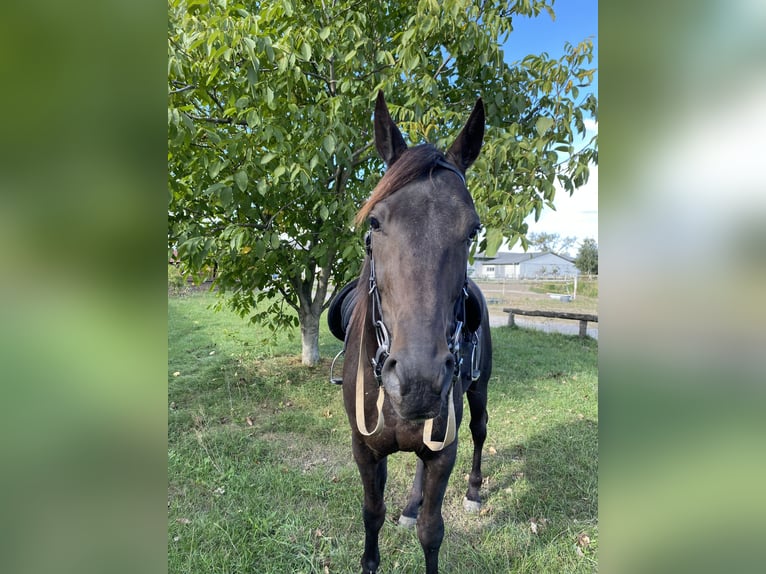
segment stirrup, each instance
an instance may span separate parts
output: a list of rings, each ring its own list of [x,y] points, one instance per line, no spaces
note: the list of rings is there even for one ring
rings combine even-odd
[[[331,364],[330,371],[330,376],[329,380],[331,384],[340,385],[344,382],[343,381],[342,377],[338,378],[333,376],[335,366],[336,362],[345,352],[345,348],[336,354]]]

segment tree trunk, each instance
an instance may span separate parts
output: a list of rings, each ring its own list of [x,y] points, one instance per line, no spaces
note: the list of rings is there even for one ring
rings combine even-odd
[[[299,299],[298,312],[301,332],[302,346],[302,364],[306,366],[316,366],[320,361],[319,348],[319,330],[320,320],[323,310],[328,287],[331,265],[334,255],[334,248],[329,248],[328,263],[315,274],[315,262],[311,261],[311,266],[306,272],[306,276],[298,284],[296,289]]]
[[[314,366],[318,364],[320,359],[319,350],[319,325],[321,310],[319,315],[315,315],[310,311],[301,310],[299,314],[302,348],[302,364],[306,366]]]

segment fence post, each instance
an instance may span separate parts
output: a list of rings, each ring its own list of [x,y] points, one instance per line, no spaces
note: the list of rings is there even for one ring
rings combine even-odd
[[[587,334],[587,321],[583,320],[580,320],[579,325],[579,336],[584,338]]]
[[[516,326],[515,325],[514,316],[514,313],[513,312],[509,312],[508,323],[506,324],[510,327]]]

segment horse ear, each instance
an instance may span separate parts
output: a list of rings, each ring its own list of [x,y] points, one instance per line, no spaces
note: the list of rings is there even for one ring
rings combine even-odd
[[[453,163],[464,173],[474,162],[478,156],[482,145],[484,132],[485,116],[483,102],[480,97],[476,102],[474,108],[465,125],[456,139],[447,151],[447,157]]]
[[[394,163],[407,148],[401,133],[389,114],[382,91],[379,91],[376,102],[374,117],[374,135],[375,145],[379,155],[389,168]]]

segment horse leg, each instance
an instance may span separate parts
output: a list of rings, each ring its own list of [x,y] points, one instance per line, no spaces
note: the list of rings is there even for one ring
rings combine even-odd
[[[366,446],[355,442],[353,450],[364,488],[363,519],[365,530],[365,539],[364,552],[361,560],[362,574],[376,574],[380,561],[378,540],[379,532],[384,522],[386,509],[383,498],[384,491],[387,475],[387,458],[377,459],[374,455]]]
[[[399,525],[408,528],[414,526],[423,500],[423,485],[424,465],[422,460],[418,459],[417,464],[416,471],[408,501],[399,519]]]
[[[471,415],[470,428],[474,446],[471,472],[469,476],[469,485],[463,503],[464,509],[468,512],[478,512],[481,507],[481,501],[479,490],[482,483],[481,462],[481,455],[487,432],[488,414],[486,409],[487,401],[487,395],[486,382],[478,388],[472,387],[467,393],[467,397]]]
[[[438,556],[444,533],[444,525],[441,508],[449,477],[454,466],[457,449],[457,442],[455,442],[437,457],[424,461],[423,492],[423,500],[422,507],[417,520],[417,531],[419,540],[424,553],[426,565],[426,574],[438,574]]]

